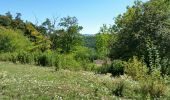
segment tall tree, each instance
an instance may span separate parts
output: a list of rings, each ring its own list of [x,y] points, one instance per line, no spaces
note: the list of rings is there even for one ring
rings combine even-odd
[[[45,33],[45,35],[49,35],[53,33],[54,33],[55,27],[55,20],[54,23],[48,18],[42,23],[41,27],[40,25],[41,29],[43,29],[46,31],[42,33]]]
[[[12,20],[13,18],[12,14],[8,11],[9,12],[5,13],[6,16]]]
[[[78,25],[78,21],[76,17],[70,17],[70,16],[62,18],[59,24],[59,26],[62,28],[59,30],[55,32],[57,33],[53,33],[58,35],[55,35],[59,37],[58,39],[59,43],[54,43],[52,43],[57,45],[58,44],[59,46],[63,51],[64,52],[70,52],[70,51],[73,47],[77,45],[81,45],[82,41],[82,34],[81,36],[80,32],[83,28],[83,27]],[[52,41],[54,41],[53,39]]]
[[[0,15],[0,25],[7,27],[11,27],[11,24],[13,19],[11,18],[13,18],[11,13],[10,12],[6,12],[8,13],[5,13],[5,15]]]
[[[96,50],[99,56],[103,58],[104,57],[108,56],[108,55],[110,51],[111,42],[112,43],[115,41],[116,35],[115,35],[113,30],[111,26],[110,27],[106,27],[108,26],[104,24],[100,29],[99,33],[97,34],[96,35]]]
[[[25,28],[26,32],[25,33],[33,43],[34,47],[30,50],[38,50],[45,51],[50,49],[51,47],[51,43],[50,39],[46,36],[44,36],[39,32],[38,32],[32,23],[28,22],[27,22],[25,26],[26,26],[26,30]]]
[[[20,13],[16,13],[15,19],[12,21],[12,25],[10,25],[14,28],[12,29],[19,29],[24,30],[25,28],[25,24],[23,20],[21,18],[22,14]]]
[[[146,43],[146,38],[150,38],[153,43],[157,46],[162,57],[165,56],[169,55],[170,50],[169,47],[170,38],[169,37],[170,33],[169,28],[170,22],[169,24],[170,14],[169,10],[170,8],[170,1],[168,0],[150,0],[149,2],[143,3],[139,1],[136,1],[134,5],[132,7],[128,7],[127,12],[122,15],[119,15],[116,19],[116,20],[115,24],[118,35],[118,39],[117,43],[114,43],[111,51],[110,55],[113,59],[120,58],[127,59],[130,57],[135,56],[133,55],[140,57],[144,55],[146,59],[148,54],[146,48],[147,41]]]

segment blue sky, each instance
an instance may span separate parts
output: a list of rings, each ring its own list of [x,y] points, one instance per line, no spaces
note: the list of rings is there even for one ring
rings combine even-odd
[[[16,14],[14,13],[18,12],[22,13],[22,17],[25,21],[26,20],[30,21],[34,23],[36,22],[36,17],[38,20],[39,24],[47,18],[59,17],[60,18],[67,16],[74,16],[78,18],[79,22],[80,25],[83,26],[83,31],[80,33],[87,34],[93,34],[97,33],[102,25],[103,24],[113,24],[114,22],[114,20],[113,19],[118,15],[126,11],[126,8],[128,5],[131,6],[135,0],[2,0],[0,4],[0,14],[3,14],[9,11],[13,14]],[[148,0],[142,0],[144,2]]]

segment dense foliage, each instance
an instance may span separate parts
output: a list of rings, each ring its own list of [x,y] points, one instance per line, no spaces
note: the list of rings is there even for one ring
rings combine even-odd
[[[56,70],[56,71],[62,68],[62,69],[77,70],[94,70],[95,66],[92,62],[96,57],[94,49],[89,48],[84,46],[84,36],[80,34],[81,29],[82,31],[82,26],[78,26],[78,21],[76,17],[72,17],[68,16],[61,19],[57,26],[59,28],[56,28],[56,20],[52,21],[51,20],[47,18],[41,25],[36,25],[32,23],[27,21],[25,22],[21,19],[21,15],[19,12],[14,19],[10,12],[8,12],[4,15],[0,15],[0,60],[3,61],[11,61],[15,63],[30,64],[32,64],[42,66],[54,66]]]
[[[148,52],[146,48],[147,48],[147,40],[148,38],[152,41],[154,45],[156,45],[158,50],[161,57],[161,58],[170,56],[169,55],[169,37],[168,35],[170,31],[169,28],[169,22],[170,16],[169,18],[170,12],[169,14],[170,5],[169,7],[170,3],[168,0],[152,0],[150,1],[145,3],[139,2],[141,1],[136,1],[134,6],[130,7],[128,7],[127,12],[122,15],[120,15],[116,18],[115,25],[117,32],[119,36],[118,40],[114,45],[112,48],[110,56],[114,59],[114,58],[118,58],[127,59],[130,57],[135,56],[133,55],[140,57],[145,56],[146,60],[147,58]]]

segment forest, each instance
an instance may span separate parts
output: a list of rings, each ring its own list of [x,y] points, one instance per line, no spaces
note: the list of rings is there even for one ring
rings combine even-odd
[[[117,16],[114,23],[110,25],[103,24],[97,34],[91,35],[80,34],[84,26],[79,25],[79,22],[77,18],[73,16],[68,16],[61,18],[54,18],[52,19],[48,18],[39,25],[22,19],[22,15],[20,12],[13,15],[9,12],[0,15],[0,99],[5,100],[9,100],[13,99],[20,100],[30,100],[34,99],[41,100],[73,100],[78,99],[93,100],[109,100],[120,99],[127,100],[125,99],[154,100],[166,100],[170,99],[170,0],[150,0],[144,3],[138,0],[131,6],[127,7],[126,12]]]

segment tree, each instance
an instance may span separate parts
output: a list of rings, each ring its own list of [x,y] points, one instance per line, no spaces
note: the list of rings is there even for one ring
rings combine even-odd
[[[108,55],[109,51],[108,43],[110,38],[110,34],[106,33],[104,34],[100,33],[96,35],[96,50],[99,56],[102,57],[106,57]]]
[[[96,50],[100,58],[101,56],[102,58],[108,56],[110,49],[110,43],[112,40],[112,43],[115,37],[113,30],[112,32],[112,27],[108,27],[105,25],[103,25],[100,29],[99,33],[97,34],[96,35]]]
[[[34,50],[38,50],[45,51],[50,49],[51,47],[51,43],[50,39],[46,36],[44,36],[36,30],[36,29],[32,23],[28,22],[27,22],[25,26],[26,26],[26,30],[25,35],[27,35],[29,37],[30,41],[32,41],[34,45],[35,46],[31,49]]]
[[[21,18],[22,14],[20,13],[16,13],[15,19],[12,21],[12,25],[11,25],[13,29],[19,29],[24,30],[25,29],[25,25],[22,19]]]
[[[76,17],[72,17],[68,16],[69,17],[65,17],[61,19],[59,24],[58,25],[62,28],[59,30],[55,31],[53,35],[51,35],[51,40],[53,41],[53,45],[55,45],[52,47],[57,47],[62,49],[62,51],[67,53],[71,51],[70,50],[75,46],[83,44],[82,43],[82,34],[81,36],[80,32],[83,28],[83,27],[78,25],[78,21]],[[56,40],[57,39],[59,40]]]
[[[8,11],[9,12],[5,13],[6,16],[12,20],[13,18],[12,14]]]
[[[78,19],[76,17],[72,17],[68,16],[67,17],[61,18],[59,25],[60,26],[67,29],[67,30],[72,27],[74,26],[78,26]],[[79,26],[79,29],[82,30],[82,28],[83,27]],[[78,31],[79,31],[79,30],[78,29]]]
[[[53,23],[48,17],[42,24],[41,26],[40,24],[39,30],[43,33],[48,36],[54,33],[55,29],[55,27],[56,19],[54,19]]]
[[[10,27],[12,21],[8,16],[0,15],[0,25],[6,27]]]
[[[11,13],[10,12],[6,12],[8,13],[5,13],[5,15],[0,15],[0,25],[7,27],[11,27],[11,24],[13,19],[11,18],[13,18]]]
[[[124,59],[128,59],[133,56],[137,56],[140,57],[145,56],[146,59],[148,55],[148,53],[146,49],[146,39],[149,38],[154,42],[152,43],[158,47],[159,55],[160,53],[161,57],[165,56],[169,56],[169,44],[170,40],[169,36],[170,32],[169,26],[170,24],[168,20],[170,19],[170,11],[169,13],[170,6],[170,2],[167,0],[152,0],[145,3],[139,2],[141,1],[136,1],[135,3],[132,7],[128,7],[127,12],[122,15],[120,15],[116,18],[115,27],[116,25],[116,30],[118,34],[118,41],[115,43],[113,43],[110,55],[111,58],[116,59],[120,58]]]

